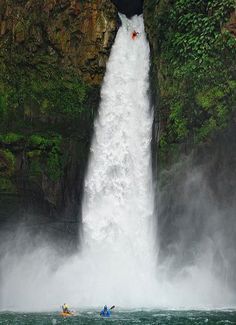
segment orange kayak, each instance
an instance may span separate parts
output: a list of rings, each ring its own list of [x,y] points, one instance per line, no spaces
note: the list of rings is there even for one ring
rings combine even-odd
[[[61,311],[60,316],[65,317],[69,317],[74,316],[74,313],[66,313],[62,312]]]

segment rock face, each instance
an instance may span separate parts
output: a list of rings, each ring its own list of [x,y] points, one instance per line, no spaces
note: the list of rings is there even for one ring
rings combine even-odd
[[[71,67],[78,72],[82,79],[86,81],[90,84],[95,84],[100,85],[102,80],[107,59],[114,37],[117,26],[116,19],[116,12],[115,8],[109,0],[85,1],[64,0],[24,1],[7,1],[1,0],[0,24],[1,38],[1,45],[4,41],[11,42],[27,50],[28,56],[41,50],[46,51],[59,62],[62,66]]]
[[[227,128],[235,113],[235,76],[236,66],[234,58],[236,51],[236,40],[234,34],[235,5],[231,0],[221,1],[216,4],[208,5],[203,1],[199,1],[199,6],[192,0],[179,1],[175,2],[168,0],[155,1],[145,0],[144,5],[144,14],[146,29],[150,43],[152,59],[151,79],[156,108],[156,127],[159,131],[156,139],[160,148],[160,158],[164,163],[168,163],[168,158],[177,158],[178,152],[189,151],[194,145],[210,141],[211,137]],[[204,29],[198,28],[201,24],[205,25]],[[224,6],[224,15],[220,12]],[[209,74],[209,65],[211,69]]]
[[[151,73],[151,81],[153,100],[155,111],[154,138],[153,146],[157,151],[158,179],[160,194],[158,206],[159,224],[159,236],[162,256],[169,256],[173,261],[175,270],[185,263],[192,263],[195,259],[193,252],[199,250],[198,243],[208,238],[215,238],[214,225],[218,225],[221,235],[225,241],[225,247],[215,248],[215,257],[230,261],[233,270],[236,270],[236,255],[230,256],[232,250],[235,245],[235,220],[234,215],[236,198],[234,189],[236,181],[235,177],[236,161],[235,149],[236,137],[236,84],[235,80],[236,70],[235,6],[235,2],[230,0],[221,0],[213,3],[202,1],[187,0],[181,1],[162,0],[158,1],[144,0],[144,16],[146,29],[150,43],[152,60]]]
[[[38,219],[53,225],[55,236],[61,236],[61,231],[68,233],[72,240],[78,229],[79,215],[78,211],[82,195],[82,190],[94,120],[99,101],[99,92],[109,54],[118,27],[117,10],[110,0],[83,1],[65,0],[41,0],[17,1],[0,0],[0,194],[0,223],[27,220],[32,224]]]
[[[231,33],[236,37],[236,10],[235,10],[231,13],[229,21],[225,25],[224,27]]]

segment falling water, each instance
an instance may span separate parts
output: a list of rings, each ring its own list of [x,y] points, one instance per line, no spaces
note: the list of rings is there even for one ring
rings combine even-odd
[[[152,230],[153,206],[153,196],[151,165],[151,152],[150,148],[152,124],[152,116],[148,99],[149,47],[144,30],[143,20],[142,16],[135,16],[130,20],[121,15],[122,25],[118,32],[109,60],[101,94],[101,101],[98,118],[95,124],[95,133],[91,149],[91,156],[85,183],[85,190],[83,206],[83,222],[85,246],[89,253],[96,251],[96,255],[101,257],[93,284],[94,288],[102,282],[100,290],[110,298],[110,291],[120,293],[117,295],[123,299],[132,301],[134,287],[140,287],[140,294],[148,285],[154,262],[152,246],[153,242]],[[140,32],[134,41],[131,36],[134,30]],[[109,284],[104,290],[103,285],[109,279]],[[124,295],[119,292],[126,288]],[[112,295],[114,300],[116,295]],[[139,299],[136,295],[135,300]]]
[[[91,151],[91,157],[87,177],[85,183],[85,191],[83,209],[83,221],[86,242],[91,246],[99,244],[111,245],[121,252],[123,247],[129,250],[132,246],[134,254],[147,254],[148,232],[148,224],[153,212],[153,196],[150,163],[150,149],[152,118],[149,107],[148,94],[149,48],[144,32],[142,18],[137,16],[131,21],[122,17],[123,24],[119,31],[107,66],[107,70],[102,90],[99,116],[95,124],[95,133]],[[131,40],[131,34],[134,29],[141,33],[136,40]]]

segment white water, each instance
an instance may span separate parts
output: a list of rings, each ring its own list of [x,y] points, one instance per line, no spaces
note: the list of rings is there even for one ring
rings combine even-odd
[[[153,221],[154,197],[152,183],[150,142],[151,138],[152,118],[148,98],[149,47],[145,36],[142,17],[133,17],[131,21],[123,17],[123,25],[119,30],[107,66],[107,70],[102,90],[102,97],[91,150],[91,156],[86,179],[83,206],[83,247],[82,252],[68,260],[60,259],[46,246],[16,257],[8,255],[2,261],[1,305],[3,309],[20,310],[37,310],[56,309],[65,302],[74,307],[95,306],[106,304],[113,304],[123,307],[211,308],[229,306],[232,299],[229,290],[216,279],[212,273],[212,265],[211,261],[212,251],[204,246],[202,253],[195,265],[184,269],[176,275],[173,269],[170,277],[168,259],[156,268],[154,233],[155,226]],[[136,41],[131,40],[131,34],[134,29],[141,33]]]
[[[95,134],[91,149],[91,156],[85,184],[85,192],[83,206],[83,218],[84,238],[86,243],[91,249],[95,246],[102,245],[119,252],[122,258],[125,250],[130,254],[145,257],[149,256],[150,237],[150,223],[153,213],[153,196],[151,167],[151,155],[150,144],[151,140],[152,118],[148,99],[149,47],[144,32],[143,19],[136,16],[130,21],[122,16],[123,24],[118,33],[110,57],[101,94],[101,101],[98,118],[95,123]],[[136,41],[131,41],[131,34],[134,29],[140,31],[140,35]]]
[[[131,304],[138,301],[140,305],[144,304],[143,292],[152,282],[155,263],[153,248],[153,213],[154,199],[152,183],[151,160],[151,150],[152,114],[149,106],[148,91],[149,83],[148,79],[149,69],[149,47],[144,30],[143,20],[141,16],[132,18],[131,22],[122,15],[122,26],[119,30],[109,60],[101,95],[101,101],[98,118],[95,124],[95,133],[91,151],[91,157],[85,184],[85,191],[83,207],[83,223],[85,247],[88,251],[88,255],[95,252],[100,259],[96,266],[93,285],[98,291],[98,297],[103,296],[115,300],[119,297],[120,302],[125,302]],[[140,33],[136,40],[130,39],[133,29]],[[134,298],[133,288],[140,289]],[[105,285],[108,278],[109,286]]]

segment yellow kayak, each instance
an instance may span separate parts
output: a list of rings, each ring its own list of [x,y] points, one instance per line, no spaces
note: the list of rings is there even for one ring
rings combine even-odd
[[[61,311],[60,316],[65,317],[69,317],[74,316],[74,313],[69,312],[71,313],[66,313],[62,312]]]

